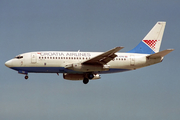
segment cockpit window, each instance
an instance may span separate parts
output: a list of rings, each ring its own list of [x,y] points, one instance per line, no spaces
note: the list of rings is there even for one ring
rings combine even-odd
[[[21,55],[14,57],[17,59],[22,59],[23,57],[24,56],[19,56]]]

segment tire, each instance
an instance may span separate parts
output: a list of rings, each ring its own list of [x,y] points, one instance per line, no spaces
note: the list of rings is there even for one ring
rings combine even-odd
[[[25,76],[26,81],[28,78],[28,76]]]
[[[90,81],[89,80],[88,78],[84,78],[83,81],[84,84],[86,84]]]
[[[95,78],[94,77],[94,75],[90,73],[89,75],[88,73],[88,78],[91,79]]]

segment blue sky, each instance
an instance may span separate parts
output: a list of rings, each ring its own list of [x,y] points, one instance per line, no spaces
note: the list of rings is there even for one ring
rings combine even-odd
[[[176,120],[180,120],[180,91],[179,70],[180,66],[178,61],[180,57],[179,54],[180,49],[179,46],[180,42],[179,38],[180,26],[180,6],[179,8],[180,1],[176,0],[153,0],[149,1],[143,0],[130,0],[126,1],[112,0],[67,0],[54,0],[50,1],[46,0],[33,0],[29,1],[25,0],[1,0],[0,5],[0,57],[0,119],[5,120],[11,119],[16,120],[32,119],[37,120],[62,119],[70,120],[74,119],[83,120],[90,120],[94,119],[99,120],[120,119],[133,120],[167,120],[171,119]],[[126,47],[120,52],[125,52],[135,47],[143,38],[155,24],[158,21],[165,21],[167,22],[162,43],[161,50],[174,47],[175,51],[167,55],[162,63],[133,71],[113,74],[102,75],[100,80],[90,81],[89,85],[85,85],[80,81],[70,81],[62,79],[62,73],[59,77],[55,74],[29,74],[29,79],[24,81],[24,76],[17,73],[18,72],[5,67],[4,63],[18,54],[33,51],[51,50],[62,51],[75,51],[79,50],[84,51],[106,51],[117,46],[122,46]]]

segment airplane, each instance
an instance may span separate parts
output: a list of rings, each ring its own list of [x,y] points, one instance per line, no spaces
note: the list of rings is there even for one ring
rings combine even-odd
[[[56,74],[62,73],[64,79],[71,80],[82,80],[84,84],[88,84],[89,80],[100,79],[100,74],[114,73],[127,71],[134,70],[151,65],[162,62],[165,55],[167,55],[175,49],[167,49],[159,52],[166,23],[166,22],[162,21],[158,21],[150,31],[144,38],[136,47],[129,51],[124,53],[116,53],[125,47],[116,47],[108,51],[104,52],[87,52],[75,51],[77,52],[69,51],[43,51],[31,52],[25,53],[18,55],[14,58],[5,62],[6,66],[14,70],[18,71],[19,74],[24,74],[26,79],[28,79],[28,73],[58,73]]]

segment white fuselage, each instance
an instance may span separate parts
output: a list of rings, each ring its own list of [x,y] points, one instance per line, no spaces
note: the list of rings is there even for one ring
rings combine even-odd
[[[103,53],[99,52],[73,52],[55,51],[45,51],[41,52],[32,52],[21,54],[22,57],[17,57],[12,59],[7,62],[6,63],[9,67],[20,72],[24,72],[47,73],[82,73],[85,71],[76,71],[69,69],[66,68],[67,65],[75,63],[81,63],[94,57]],[[146,56],[150,54],[125,53],[116,53],[117,57],[116,57],[105,65],[109,68],[108,70],[100,71],[93,71],[93,73],[111,73],[120,72],[137,69],[143,67],[154,64],[160,62],[161,62],[162,58],[154,59],[147,59]]]

